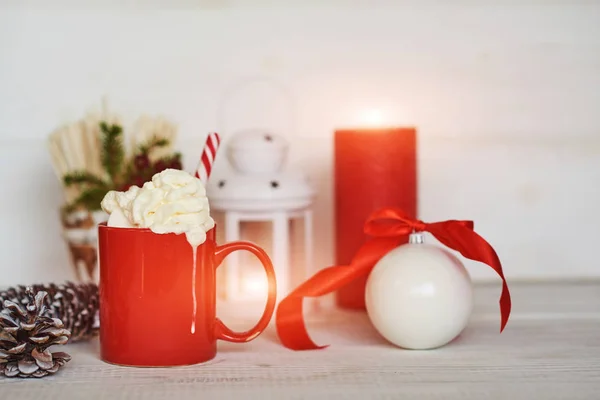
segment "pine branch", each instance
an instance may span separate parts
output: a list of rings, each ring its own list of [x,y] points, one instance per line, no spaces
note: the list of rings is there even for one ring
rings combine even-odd
[[[134,174],[135,169],[133,163],[133,161],[130,161],[126,163],[126,169],[124,174],[123,175],[123,179],[122,183],[131,183],[132,178]]]
[[[106,187],[93,187],[83,191],[67,208],[67,210],[73,210],[79,207],[82,207],[90,211],[95,211],[101,209],[101,202],[108,191]]]
[[[102,154],[102,162],[103,166],[113,183],[117,181],[125,158],[125,151],[123,143],[122,128],[118,125],[108,126],[105,122],[101,122],[100,127],[103,133]]]
[[[156,148],[160,148],[168,146],[171,142],[166,138],[161,138],[155,135],[144,144],[139,146],[139,151],[143,154],[147,154],[149,153]]]
[[[64,175],[63,180],[64,184],[68,187],[74,185],[80,185],[103,186],[107,186],[107,182],[95,175],[89,172],[85,171],[75,171]]]

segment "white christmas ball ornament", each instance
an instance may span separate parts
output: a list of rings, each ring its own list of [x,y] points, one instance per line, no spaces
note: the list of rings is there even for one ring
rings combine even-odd
[[[470,276],[461,261],[445,249],[424,243],[424,233],[413,233],[410,237],[409,243],[392,250],[379,260],[370,274],[367,283],[365,297],[366,307],[370,320],[378,332],[391,343],[406,349],[430,349],[442,346],[450,342],[462,332],[468,323],[473,307],[473,296]]]

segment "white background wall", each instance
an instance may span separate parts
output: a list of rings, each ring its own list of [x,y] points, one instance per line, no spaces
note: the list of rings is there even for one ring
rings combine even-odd
[[[317,182],[316,227],[318,266],[332,263],[332,133],[335,127],[355,125],[362,111],[379,107],[392,124],[415,124],[419,129],[419,206],[422,219],[430,221],[451,218],[475,219],[477,231],[494,244],[509,278],[557,278],[600,277],[598,250],[600,235],[600,1],[539,0],[507,1],[282,1],[161,1],[145,2],[89,1],[0,1],[0,222],[0,285],[71,278],[71,271],[62,239],[57,212],[62,200],[58,182],[52,172],[45,139],[58,124],[78,118],[107,94],[110,106],[130,121],[141,113],[165,114],[180,125],[179,147],[183,150],[186,168],[193,171],[207,131],[218,129],[225,135],[236,129],[260,126],[279,131],[291,141],[291,165],[304,169]],[[474,279],[496,278],[485,266],[467,262]]]

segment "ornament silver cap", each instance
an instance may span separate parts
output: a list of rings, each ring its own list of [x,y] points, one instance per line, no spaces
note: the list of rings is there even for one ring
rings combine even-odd
[[[423,244],[425,240],[424,237],[425,237],[423,232],[414,232],[409,235],[409,241],[407,241],[411,244]]]

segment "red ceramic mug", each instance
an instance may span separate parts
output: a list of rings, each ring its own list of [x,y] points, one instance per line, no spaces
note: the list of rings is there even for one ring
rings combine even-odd
[[[108,363],[130,366],[158,367],[196,364],[210,360],[216,356],[216,341],[247,342],[259,336],[268,325],[274,311],[276,299],[276,284],[273,266],[265,251],[250,242],[233,242],[218,246],[215,241],[216,227],[207,232],[207,240],[197,248],[195,270],[193,251],[184,234],[156,234],[148,229],[107,227],[104,223],[99,225],[100,311],[100,345],[101,359]],[[240,333],[230,330],[216,316],[216,270],[226,256],[236,250],[250,251],[262,262],[267,274],[269,291],[266,307],[258,323],[250,330]]]

